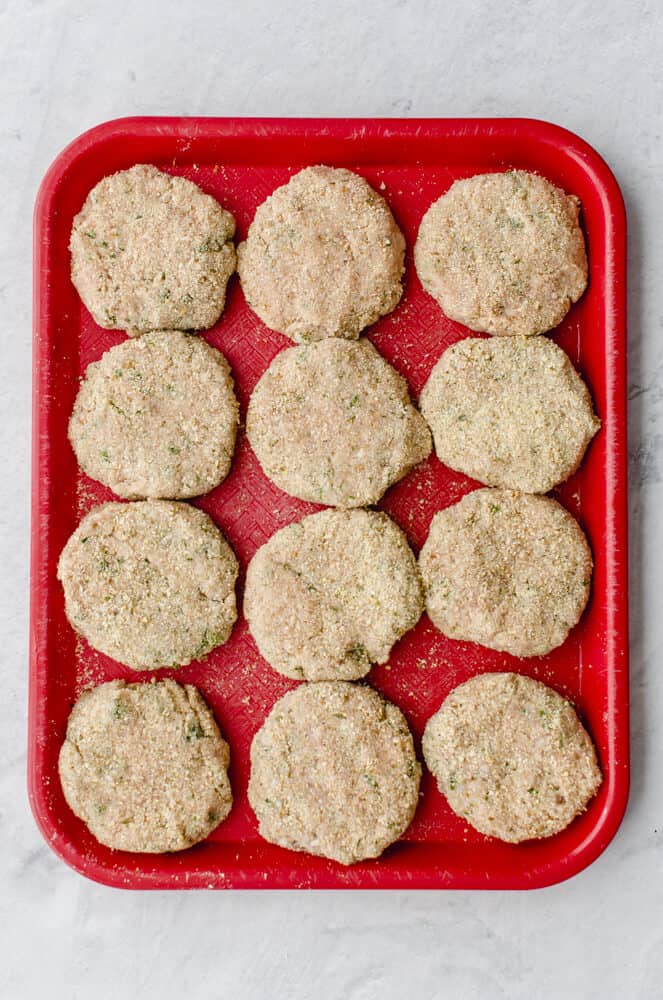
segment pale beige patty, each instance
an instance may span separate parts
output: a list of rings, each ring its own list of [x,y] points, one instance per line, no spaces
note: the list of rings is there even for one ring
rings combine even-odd
[[[69,717],[66,738],[59,755],[59,771],[64,795],[73,812],[84,821],[96,839],[109,847],[125,851],[159,853],[182,850],[204,839],[228,814],[233,801],[228,777],[229,751],[210,710],[196,688],[190,685],[181,686],[171,680],[133,685],[117,679],[86,692],[78,699]]]
[[[256,553],[248,568],[244,599],[244,613],[260,652],[274,668],[289,677],[311,680],[354,680],[366,674],[373,663],[385,663],[395,642],[417,622],[423,610],[423,591],[415,559],[403,532],[385,513],[359,510],[345,511],[333,510],[314,514],[275,533]]]
[[[160,331],[121,343],[107,351],[98,362],[91,364],[81,385],[69,424],[69,437],[82,469],[123,497],[184,498],[205,494],[219,484],[230,470],[238,420],[238,407],[229,366],[223,355],[200,338],[176,331]]]
[[[569,631],[579,620],[589,597],[593,561],[586,538],[574,518],[553,499],[496,489],[479,489],[467,495],[460,502],[436,514],[420,555],[419,564],[426,592],[426,608],[433,623],[449,638],[470,641],[521,657],[542,655],[563,643]]]
[[[603,781],[593,745],[570,703],[541,682],[509,672],[479,675],[454,689],[427,724],[423,739],[424,758],[453,810],[479,832],[513,843],[550,836],[564,829],[585,808]]]
[[[588,390],[563,350],[546,338],[509,337],[498,339],[466,338],[446,350],[434,368],[421,395],[421,411],[432,430],[438,457],[447,465],[484,483],[534,493],[545,493],[568,477],[578,468],[590,440],[600,427]]]
[[[249,800],[259,822],[260,834],[268,841],[296,851],[305,851],[347,864],[377,856],[402,835],[412,819],[417,805],[421,770],[406,721],[399,709],[369,688],[340,681],[301,685],[278,701],[252,742]]]
[[[574,301],[579,299],[587,285],[587,263],[584,240],[578,221],[580,202],[536,174],[514,170],[503,173],[482,174],[456,181],[447,192],[430,207],[421,223],[415,247],[415,262],[420,281],[449,317],[475,330],[498,335],[529,335],[543,333],[559,324]]]
[[[149,670],[164,666],[176,667],[201,658],[227,640],[237,616],[234,585],[238,574],[238,562],[220,531],[205,513],[183,503],[159,500],[128,503],[108,503],[95,508],[84,518],[65,546],[59,560],[58,577],[64,586],[66,614],[71,624],[93,647],[135,670]]]
[[[330,339],[312,344],[288,349],[278,354],[256,386],[248,408],[247,429],[249,440],[266,475],[287,493],[314,502],[341,507],[359,507],[376,503],[387,489],[431,453],[431,437],[424,420],[411,403],[406,382],[365,339],[357,342]]]
[[[138,165],[102,179],[89,194],[73,224],[70,241],[72,280],[82,299],[100,327],[123,329],[130,335],[152,330],[175,329],[204,329],[215,325],[223,309],[227,282],[235,267],[235,253],[232,240],[236,226],[232,215],[191,181],[167,174],[150,165]]]
[[[358,174],[339,168],[316,166],[301,170],[258,207],[245,242],[238,247],[238,270],[246,300],[267,326],[299,342],[332,337],[358,338],[360,331],[394,308],[401,296],[405,242],[384,199]]]

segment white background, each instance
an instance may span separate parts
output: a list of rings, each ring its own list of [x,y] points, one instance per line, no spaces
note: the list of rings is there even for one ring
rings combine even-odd
[[[565,0],[350,3],[160,0],[0,2],[0,257],[2,489],[0,504],[2,689],[0,701],[0,994],[8,1000],[147,997],[384,1000],[391,998],[644,998],[663,998],[663,455],[663,199],[662,89],[663,5],[655,0]],[[625,193],[630,229],[630,453],[633,787],[629,811],[615,842],[591,868],[565,885],[531,893],[128,893],[97,887],[67,869],[44,845],[29,813],[25,790],[31,297],[31,210],[38,183],[49,162],[72,137],[99,121],[130,114],[235,115],[523,115],[553,120],[581,134],[609,160]]]

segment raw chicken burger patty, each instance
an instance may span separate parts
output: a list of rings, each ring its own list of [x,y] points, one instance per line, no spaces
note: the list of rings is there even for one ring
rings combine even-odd
[[[89,366],[78,393],[69,425],[69,437],[81,467],[88,475],[110,487],[117,495],[129,498],[188,498],[209,492],[227,476],[233,455],[239,413],[229,366],[223,355],[200,338],[176,331],[160,331],[118,344]]]
[[[570,703],[549,687],[533,679],[511,673],[490,673],[477,676],[455,688],[428,722],[423,737],[424,758],[453,810],[479,832],[513,843],[550,836],[564,829],[587,805],[603,781],[592,742]]]
[[[286,350],[277,355],[253,391],[247,414],[247,434],[265,474],[285,492],[305,500],[338,507],[357,507],[375,504],[392,484],[398,481],[431,452],[431,439],[426,423],[411,402],[405,381],[367,341],[327,340]]]
[[[59,772],[64,795],[73,812],[84,821],[96,839],[111,848],[128,851],[158,853],[182,850],[204,839],[228,814],[233,801],[228,777],[229,751],[210,710],[196,688],[190,685],[182,686],[171,680],[130,684],[114,679],[82,694],[70,714],[65,741],[59,754]]]
[[[399,838],[410,823],[416,809],[421,771],[407,724],[399,709],[368,687],[337,681],[301,685],[278,701],[252,742],[249,800],[259,822],[260,834],[268,841],[290,849],[330,858],[346,865],[380,855],[385,848]]]
[[[362,330],[393,309],[401,298],[405,242],[384,199],[359,175],[345,169],[314,165],[299,172],[259,205],[245,241],[238,248],[238,271],[247,302],[267,326],[299,342],[334,337],[357,338]]]
[[[449,317],[473,329],[497,335],[538,335],[558,325],[586,288],[588,272],[584,238],[578,221],[580,202],[535,173],[513,170],[502,173],[481,174],[455,181],[447,192],[432,204],[422,219],[415,247],[415,265],[422,284]]]
[[[217,322],[224,307],[227,281],[235,269],[235,249],[232,241],[235,229],[233,215],[191,181],[165,173],[150,165],[139,165],[103,178],[90,192],[82,208],[74,220],[70,240],[72,280],[83,301],[100,327],[125,330],[131,336],[151,330],[207,329]]]
[[[394,643],[417,622],[423,610],[423,590],[414,556],[401,529],[384,513],[360,510],[346,511],[330,510],[308,516],[276,532],[256,553],[248,568],[243,607],[252,634],[262,655],[275,669],[289,677],[310,680],[354,680],[366,674],[374,663],[386,663]]]
[[[420,553],[419,563],[426,594],[426,606],[430,619],[447,637],[474,642],[521,657],[543,655],[563,643],[572,627],[579,621],[589,596],[593,561],[587,540],[575,519],[555,500],[498,489],[478,489],[434,516],[426,542]]]
[[[135,670],[150,670],[162,667],[176,667],[201,658],[228,639],[237,616],[235,591],[238,563],[228,543],[209,516],[188,504],[161,500],[150,500],[131,503],[109,503],[93,508],[70,537],[60,557],[57,574],[64,587],[66,615],[74,628],[95,648]]]
[[[509,337],[497,339],[465,338],[446,350],[434,368],[421,395],[421,411],[432,430],[437,456],[448,466],[486,484],[534,493],[545,493],[570,476],[579,466],[589,442],[600,427],[588,390],[563,350],[546,338]]]

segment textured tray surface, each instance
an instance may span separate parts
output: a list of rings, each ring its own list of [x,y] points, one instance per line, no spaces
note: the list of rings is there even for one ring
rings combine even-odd
[[[35,329],[32,596],[29,779],[32,808],[46,838],[69,864],[93,879],[123,887],[528,888],[558,881],[582,869],[604,849],[620,823],[628,791],[625,412],[625,223],[620,191],[605,164],[582,140],[554,126],[526,120],[327,120],[129,119],[103,125],[79,138],[56,160],[42,184],[35,217]],[[301,166],[321,162],[354,168],[384,193],[408,242],[405,294],[396,310],[369,330],[370,340],[406,378],[416,398],[443,349],[469,332],[447,318],[421,288],[412,263],[412,247],[423,211],[458,177],[507,166],[535,170],[581,198],[590,260],[590,288],[553,335],[587,379],[603,426],[578,473],[554,494],[581,521],[596,558],[590,607],[565,644],[545,657],[523,660],[443,638],[426,618],[398,644],[388,666],[373,668],[368,680],[403,709],[418,741],[426,720],[455,685],[483,670],[514,669],[547,682],[573,700],[595,739],[605,779],[601,792],[585,814],[558,837],[515,847],[485,839],[452,813],[426,773],[418,812],[405,838],[380,859],[348,868],[262,842],[246,798],[249,743],[276,699],[293,685],[262,661],[242,619],[229,642],[201,664],[159,674],[196,684],[210,703],[231,746],[235,804],[228,820],[202,845],[177,855],[156,857],[113,852],[99,845],[64,803],[57,775],[57,756],[72,703],[84,687],[114,678],[144,679],[91,649],[69,628],[55,571],[60,551],[84,512],[113,495],[78,471],[65,431],[82,371],[125,335],[99,329],[81,304],[69,278],[68,238],[72,219],[90,189],[104,175],[143,161],[194,180],[235,214],[241,240],[259,202]],[[266,480],[242,432],[230,477],[197,504],[211,514],[235,549],[244,571],[253,553],[276,529],[319,508],[286,496]],[[225,354],[231,364],[244,417],[251,390],[273,357],[291,342],[265,328],[247,306],[235,277],[221,321],[203,336]],[[423,544],[433,514],[476,486],[472,481],[447,469],[433,456],[389,492],[380,505],[403,527],[416,551]]]

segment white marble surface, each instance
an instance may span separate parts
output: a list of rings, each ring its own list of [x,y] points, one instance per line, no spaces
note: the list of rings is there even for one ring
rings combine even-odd
[[[11,1000],[28,1000],[48,994],[58,1000],[154,997],[385,1000],[406,995],[416,998],[654,998],[663,996],[663,661],[663,279],[662,8],[658,0],[519,0],[446,2],[326,2],[243,0],[239,4],[86,0],[0,1],[0,304],[3,320],[0,393],[3,473],[0,505],[2,681],[0,708],[0,786],[1,790],[0,995]],[[583,135],[608,158],[625,192],[630,224],[630,302],[633,788],[629,811],[614,844],[589,870],[564,885],[533,893],[268,894],[126,893],[94,886],[67,869],[44,845],[29,813],[25,790],[30,382],[30,229],[33,197],[44,169],[66,142],[91,125],[120,115],[156,113],[302,115],[527,115],[556,121]]]

